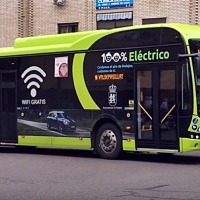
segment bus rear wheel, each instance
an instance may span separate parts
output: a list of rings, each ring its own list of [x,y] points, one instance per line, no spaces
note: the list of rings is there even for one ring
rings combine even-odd
[[[98,129],[96,137],[96,145],[97,151],[100,156],[105,159],[115,159],[119,157],[121,155],[122,151],[122,135],[120,131],[117,126],[111,123],[107,123],[103,125]]]

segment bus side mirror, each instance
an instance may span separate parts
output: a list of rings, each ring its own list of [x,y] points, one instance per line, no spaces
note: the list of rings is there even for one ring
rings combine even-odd
[[[194,65],[196,69],[196,74],[199,78],[200,76],[200,57],[198,56],[199,57],[195,57],[194,60]]]

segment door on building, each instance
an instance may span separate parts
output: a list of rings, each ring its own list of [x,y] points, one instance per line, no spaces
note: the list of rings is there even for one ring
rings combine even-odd
[[[0,71],[0,142],[11,143],[17,143],[18,139],[17,134],[17,75],[16,71]]]
[[[155,67],[139,67],[135,69],[136,91],[135,89],[136,109],[136,120],[135,124],[136,132],[136,146],[138,150],[141,149],[174,150],[178,150],[178,143],[177,118],[178,120],[177,105],[178,96],[177,93],[177,71],[175,66],[167,66],[165,67],[161,66]]]

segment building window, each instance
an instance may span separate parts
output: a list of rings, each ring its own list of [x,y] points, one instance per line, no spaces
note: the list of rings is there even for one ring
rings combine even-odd
[[[118,12],[116,13],[101,13],[97,14],[96,19],[97,24],[97,28],[98,30],[103,29],[110,29],[123,27],[132,26],[133,24],[133,12]]]
[[[152,18],[142,19],[142,23],[143,25],[148,24],[164,23],[166,23],[166,17],[162,18]]]
[[[97,22],[97,30],[104,29],[108,29],[119,28],[123,27],[132,26],[133,24],[133,20],[118,20],[114,21],[109,21],[101,22]]]
[[[78,23],[66,23],[62,24],[58,24],[58,32],[59,34],[66,33],[74,32],[78,32]]]

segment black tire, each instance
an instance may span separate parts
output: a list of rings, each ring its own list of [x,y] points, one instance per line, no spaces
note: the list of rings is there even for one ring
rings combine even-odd
[[[102,158],[107,159],[116,159],[120,157],[122,153],[122,136],[121,132],[116,125],[115,125],[111,123],[108,123],[104,124],[98,129],[96,137],[96,148],[98,153]],[[114,145],[110,145],[110,149],[112,149],[112,151],[110,152],[106,151],[101,143],[101,136],[105,135],[104,131],[105,131],[108,130],[107,134],[112,135],[111,139],[112,138],[113,138],[112,141],[113,141],[112,144]],[[106,135],[105,137],[107,137]],[[108,141],[110,141],[109,139]],[[115,149],[114,147],[115,145]],[[103,140],[102,141],[103,143]],[[117,142],[114,142],[115,141]]]
[[[53,127],[52,127],[50,122],[47,122],[47,129],[51,131],[53,130]]]
[[[62,124],[59,124],[58,127],[59,134],[60,133],[64,132],[63,131]]]
[[[49,123],[47,123],[47,129],[50,130],[51,130]]]

